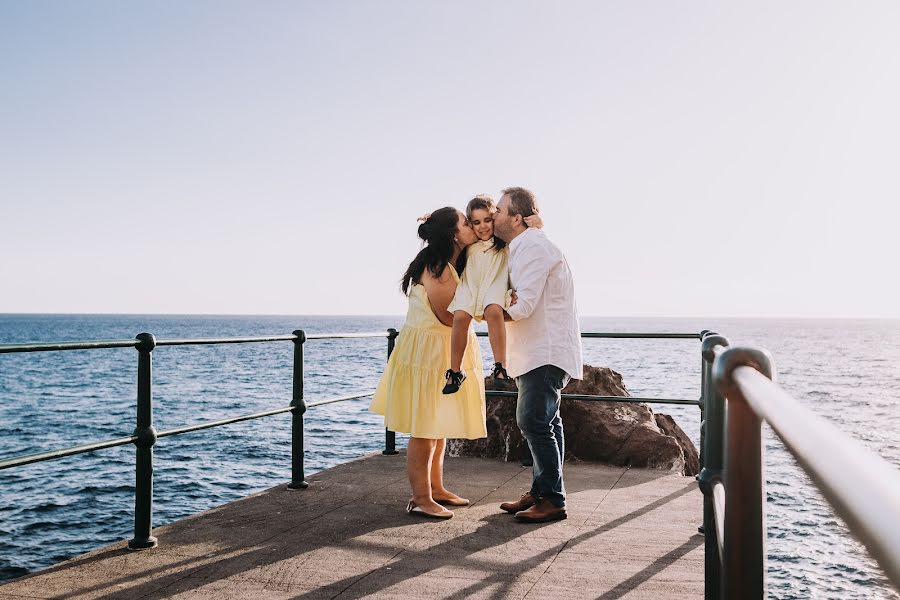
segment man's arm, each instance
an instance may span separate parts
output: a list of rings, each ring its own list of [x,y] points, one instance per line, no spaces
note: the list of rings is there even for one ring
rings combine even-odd
[[[529,317],[533,312],[548,280],[549,274],[552,268],[557,262],[556,258],[543,247],[538,245],[534,245],[522,249],[516,258],[523,266],[516,276],[516,286],[515,293],[518,301],[509,307],[506,311],[512,320],[518,320]]]

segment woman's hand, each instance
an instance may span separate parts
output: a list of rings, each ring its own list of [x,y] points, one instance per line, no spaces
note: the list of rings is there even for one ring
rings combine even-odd
[[[529,227],[534,227],[539,229],[543,229],[543,221],[538,213],[523,218],[525,224]]]
[[[513,291],[512,289],[511,293],[509,305],[512,306],[516,304],[517,302],[517,295],[514,289]]]
[[[431,216],[432,213],[428,213],[422,216],[417,219],[417,222],[424,222],[428,220]]]

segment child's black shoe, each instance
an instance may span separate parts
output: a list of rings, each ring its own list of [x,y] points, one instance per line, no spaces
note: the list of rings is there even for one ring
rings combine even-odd
[[[445,374],[446,379],[446,383],[442,391],[443,394],[452,394],[457,392],[466,378],[465,374],[461,371],[455,372],[450,369],[448,369]]]
[[[505,380],[509,381],[511,378],[503,366],[501,362],[495,362],[490,377],[495,380]]]

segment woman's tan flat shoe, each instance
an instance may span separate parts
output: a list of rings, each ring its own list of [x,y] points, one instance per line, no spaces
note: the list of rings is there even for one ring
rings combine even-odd
[[[449,498],[447,499],[435,499],[435,502],[441,505],[447,506],[451,506],[460,507],[469,506],[470,502],[468,499],[460,498]]]
[[[406,508],[407,513],[417,515],[438,519],[451,519],[455,514],[451,511],[446,509],[437,513],[428,512],[416,505],[414,501],[410,500]]]

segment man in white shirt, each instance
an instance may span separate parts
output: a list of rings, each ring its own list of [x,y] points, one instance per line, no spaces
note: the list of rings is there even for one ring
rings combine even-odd
[[[508,373],[516,379],[518,389],[517,422],[530,447],[533,459],[533,483],[530,491],[522,495],[519,501],[501,504],[501,509],[514,514],[517,520],[525,522],[544,522],[566,518],[565,489],[563,481],[564,437],[560,411],[561,391],[571,378],[581,379],[583,375],[582,349],[572,273],[562,252],[540,229],[528,227],[523,218],[539,212],[533,193],[522,187],[505,188],[494,218],[495,235],[509,243],[509,265],[511,286],[516,295],[516,302],[507,310],[510,321],[507,325]]]

